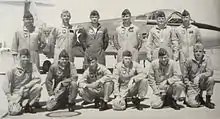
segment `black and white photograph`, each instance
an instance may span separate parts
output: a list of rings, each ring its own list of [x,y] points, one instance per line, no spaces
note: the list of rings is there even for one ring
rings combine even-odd
[[[220,38],[220,0],[0,0],[0,119],[101,119],[176,119],[219,119],[220,117]]]

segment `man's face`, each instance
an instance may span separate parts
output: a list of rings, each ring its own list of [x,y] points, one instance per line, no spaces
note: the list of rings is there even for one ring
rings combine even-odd
[[[92,60],[91,62],[90,60],[89,67],[90,69],[95,70],[96,70],[97,66],[97,60]]]
[[[122,15],[122,21],[126,23],[132,22],[131,21],[131,16],[128,14],[124,15]]]
[[[194,56],[196,60],[201,60],[204,55],[204,53],[203,49],[195,49],[194,52]]]
[[[64,67],[68,64],[69,60],[69,58],[67,57],[60,57],[59,61],[60,65]]]
[[[163,65],[167,65],[169,60],[168,55],[163,55],[165,56],[159,56],[159,62]]]
[[[28,27],[29,26],[33,26],[34,20],[33,18],[25,18],[23,19],[24,23],[24,26]]]
[[[189,15],[187,16],[182,16],[183,24],[184,25],[188,25],[190,23],[190,19],[191,19]]]
[[[63,22],[65,23],[69,23],[70,19],[71,19],[71,15],[70,14],[66,12],[67,13],[62,13],[62,16],[61,17]]]
[[[157,20],[157,24],[160,25],[165,25],[166,23],[166,18],[164,17],[158,17]]]
[[[123,57],[123,62],[126,66],[130,65],[131,61],[132,61],[132,57],[126,56]]]
[[[21,55],[20,58],[20,63],[24,65],[28,65],[26,64],[30,63],[30,56],[25,55]]]
[[[90,16],[90,19],[93,24],[97,24],[99,21],[99,16],[97,15],[94,15]]]

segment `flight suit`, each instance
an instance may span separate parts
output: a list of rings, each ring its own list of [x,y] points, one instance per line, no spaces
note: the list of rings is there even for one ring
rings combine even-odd
[[[148,74],[144,73],[144,70],[142,66],[134,61],[132,61],[129,68],[126,68],[123,63],[124,62],[119,62],[115,67],[113,74],[115,78],[114,89],[115,92],[114,92],[117,97],[117,95],[126,96],[123,98],[127,97],[130,97],[137,96],[141,99],[142,99],[146,96],[148,89],[148,80],[146,79],[147,75]],[[135,82],[135,84],[130,86],[129,82],[133,79]],[[129,87],[129,91],[128,89]]]
[[[103,65],[105,65],[106,64],[105,59],[105,50],[107,49],[109,40],[109,37],[107,28],[103,27],[100,23],[96,31],[94,29],[92,25],[90,24],[85,28],[86,36],[86,48],[84,60],[84,68],[85,70],[88,66],[88,58],[90,55],[94,55],[94,53],[97,57],[97,62]]]
[[[41,82],[40,74],[35,64],[29,63],[27,69],[24,69],[18,64],[7,72],[6,79],[3,84],[3,90],[7,97],[8,102],[8,106],[9,114],[12,115],[16,115],[21,114],[23,110],[22,108],[26,106],[27,102],[31,107],[35,102],[38,102],[39,100],[42,88],[40,84]],[[21,92],[21,87],[25,87],[23,86],[27,87],[22,91]]]
[[[151,87],[153,91],[154,95],[152,99],[151,104],[152,108],[160,108],[166,103],[165,100],[165,96],[171,97],[175,99],[176,100],[178,100],[185,87],[181,80],[181,72],[178,67],[178,64],[174,61],[170,59],[167,65],[165,66],[164,66],[159,63],[159,59],[157,59],[152,62],[149,68],[149,74],[148,76],[149,84]]]
[[[68,52],[69,56],[71,62],[74,62],[74,58],[72,50],[75,38],[74,40],[74,38],[76,27],[72,26],[73,25],[67,26],[69,27],[63,25],[63,26],[56,28],[52,30],[52,36],[55,47],[54,56],[54,63],[57,63],[58,61],[60,52],[64,49]]]
[[[199,106],[199,102],[194,98],[193,100],[191,97],[195,97],[201,92],[206,90],[208,95],[212,96],[213,94],[214,85],[215,83],[213,77],[213,69],[210,58],[209,57],[205,55],[203,58],[202,62],[197,62],[195,59],[195,58],[188,59],[186,65],[184,75],[184,83],[186,84],[187,88],[187,92],[190,90],[192,90],[192,88],[197,91],[197,93],[187,94],[188,100],[186,100],[189,105],[193,107],[197,107]]]
[[[48,101],[46,106],[47,108],[47,110],[55,110],[68,103],[73,104],[75,103],[75,101],[77,94],[77,77],[78,79],[77,72],[75,66],[72,62],[69,62],[66,67],[60,67],[59,62],[57,63],[52,64],[47,75],[46,82],[46,86],[49,96],[55,95],[55,99],[54,100],[50,100]],[[54,81],[54,85],[53,83]]]
[[[165,26],[165,29],[161,29],[157,26],[154,26],[149,32],[149,34],[146,45],[147,45],[147,59],[150,61],[152,61],[158,58],[158,52],[160,48],[165,48],[168,52],[169,57],[172,59],[176,60],[178,57],[178,42],[176,38],[174,37],[173,36],[173,32],[174,30],[169,26]]]
[[[35,28],[36,29],[32,32],[29,32],[25,26],[23,29],[24,30],[20,30],[16,32],[15,33],[14,38],[12,44],[12,48],[13,54],[18,54],[19,50],[24,49],[28,49],[30,52],[31,56],[31,60],[35,65],[36,63],[36,65],[39,70],[40,65],[39,52],[45,45],[45,40],[43,36],[41,31],[39,29]]]
[[[186,59],[194,57],[193,56],[193,47],[196,43],[201,42],[199,43],[203,42],[201,40],[201,35],[199,30],[196,26],[192,25],[187,26],[189,27],[183,27],[185,26],[181,25],[175,29],[175,32],[174,39],[178,39],[179,45],[179,49],[183,52],[184,56]]]
[[[114,36],[114,44],[117,50],[118,50],[117,61],[118,62],[122,61],[122,54],[125,50],[129,50],[132,54],[132,60],[138,62],[138,49],[140,44],[140,40],[139,29],[138,27],[132,24],[128,27],[123,27],[125,26],[121,25],[120,26],[116,28],[116,32]]]
[[[93,100],[97,98],[104,97],[104,101],[109,101],[109,97],[113,91],[113,77],[111,73],[106,67],[101,64],[98,64],[97,69],[96,71],[93,71],[89,68],[87,68],[83,74],[81,79],[78,82],[79,90],[79,94],[85,101],[89,102],[93,102]],[[95,88],[86,88],[85,85],[88,84],[95,83],[93,82],[97,82],[100,84]]]

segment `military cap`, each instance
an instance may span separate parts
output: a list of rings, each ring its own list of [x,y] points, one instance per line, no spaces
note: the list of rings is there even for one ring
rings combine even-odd
[[[23,55],[25,55],[29,57],[30,55],[30,53],[28,49],[21,49],[19,52],[20,56]]]
[[[97,10],[93,10],[92,12],[91,10],[90,17],[92,16],[96,16],[100,17],[99,12]]]
[[[122,16],[129,14],[131,17],[131,13],[129,9],[124,9],[122,13]]]
[[[160,48],[158,54],[158,56],[163,56],[168,55],[168,53],[166,49],[164,48]]]
[[[165,13],[162,11],[157,11],[157,18],[160,17],[165,17]]]
[[[182,13],[182,16],[190,16],[189,12],[186,10],[185,9]]]
[[[29,12],[25,12],[23,18],[33,18],[33,15],[28,11]]]
[[[130,51],[126,50],[122,53],[122,56],[126,56],[131,57],[132,55],[132,53]]]

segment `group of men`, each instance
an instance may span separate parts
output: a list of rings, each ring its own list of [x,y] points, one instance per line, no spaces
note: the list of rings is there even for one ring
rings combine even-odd
[[[82,106],[94,103],[94,107],[101,111],[109,109],[108,103],[110,100],[110,95],[114,94],[113,109],[118,110],[123,110],[127,108],[128,99],[131,98],[132,102],[138,110],[143,110],[143,106],[140,103],[145,97],[148,91],[148,85],[152,88],[153,92],[151,99],[151,107],[157,109],[169,106],[176,110],[180,110],[181,106],[176,102],[184,100],[184,104],[190,107],[197,107],[204,105],[211,109],[215,109],[215,104],[211,102],[214,87],[213,70],[210,59],[206,56],[198,28],[190,24],[190,15],[188,11],[184,10],[182,14],[183,24],[175,29],[166,25],[166,17],[163,11],[157,12],[157,25],[150,30],[146,46],[147,58],[150,63],[148,70],[143,68],[138,62],[138,50],[141,46],[140,43],[139,28],[131,22],[131,12],[126,8],[122,13],[122,24],[116,28],[116,33],[114,36],[114,44],[118,52],[117,62],[112,74],[105,64],[105,51],[108,46],[109,39],[108,30],[99,23],[100,16],[97,10],[92,11],[90,15],[91,23],[86,27],[78,30],[69,23],[71,16],[69,11],[63,11],[61,15],[63,25],[59,28],[54,28],[51,34],[52,46],[54,50],[54,63],[51,65],[45,82],[49,97],[45,108],[50,111],[66,107],[71,111],[75,111],[76,100],[77,94],[83,98]],[[34,113],[39,101],[42,88],[39,70],[39,53],[41,49],[48,48],[45,40],[45,36],[33,26],[33,17],[30,13],[24,16],[24,29],[15,33],[15,37],[12,46],[13,56],[18,59],[17,65],[7,72],[7,76],[4,83],[3,88],[8,100],[9,114],[16,115],[26,112]],[[72,49],[80,46],[85,53],[84,64],[85,71],[79,79],[77,73],[74,63],[74,53]],[[203,91],[206,90],[206,101],[203,100]],[[187,94],[183,100],[181,96],[182,93]]]

